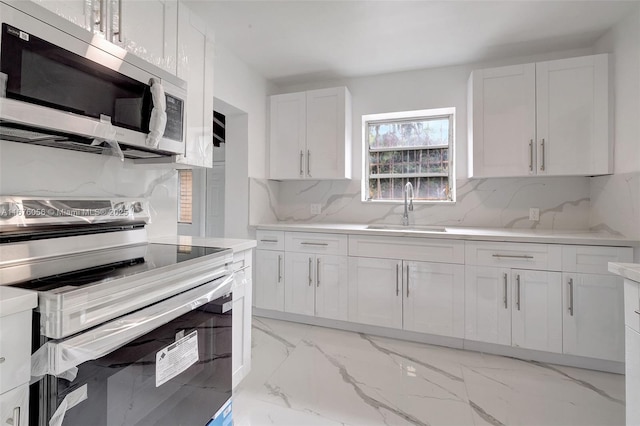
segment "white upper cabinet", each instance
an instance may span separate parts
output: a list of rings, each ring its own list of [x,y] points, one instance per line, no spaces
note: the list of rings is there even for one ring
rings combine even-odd
[[[186,136],[185,155],[178,155],[176,163],[188,166],[213,168],[213,64],[214,48],[212,37],[203,21],[180,3],[179,8],[179,48],[182,56],[178,64],[178,77],[187,81],[186,130]]]
[[[613,167],[609,86],[608,55],[598,55],[473,71],[469,81],[469,177],[498,177],[540,175],[599,175],[612,173]]]
[[[351,179],[351,95],[346,87],[333,88],[270,96],[270,155],[270,179],[290,180],[295,179]]]
[[[177,70],[178,0],[33,0],[37,3],[75,24],[85,29],[101,36],[131,53],[175,75]]]
[[[178,4],[178,0],[111,0],[113,5],[111,9],[111,17],[112,27],[110,37],[110,41],[122,47],[129,52],[174,74],[177,72]]]

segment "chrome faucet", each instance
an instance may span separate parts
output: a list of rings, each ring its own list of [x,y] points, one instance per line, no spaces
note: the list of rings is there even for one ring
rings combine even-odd
[[[405,186],[404,191],[404,210],[402,218],[402,226],[408,226],[409,222],[408,211],[413,211],[413,206],[414,192],[413,185],[408,181]],[[408,201],[408,194],[410,190],[411,195]]]

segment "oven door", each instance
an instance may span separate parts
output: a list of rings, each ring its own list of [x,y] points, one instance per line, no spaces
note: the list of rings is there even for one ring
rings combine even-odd
[[[38,421],[31,424],[56,426],[165,425],[169,426],[213,424],[212,418],[219,412],[226,417],[223,424],[231,424],[230,403],[232,384],[232,337],[231,294],[220,297],[221,283],[230,281],[221,279],[99,327],[60,342],[52,341],[43,346],[52,373],[36,384],[39,396],[38,408],[32,406],[32,416],[37,409]],[[137,337],[117,349],[109,350],[104,347],[119,340],[123,327]],[[158,325],[155,312],[169,312],[173,318]],[[110,328],[114,336],[101,338]],[[153,329],[140,334],[138,327]],[[78,361],[84,361],[75,367],[68,367]]]

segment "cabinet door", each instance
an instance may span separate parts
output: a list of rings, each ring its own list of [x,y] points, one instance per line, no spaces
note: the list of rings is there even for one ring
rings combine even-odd
[[[270,179],[299,179],[305,177],[306,141],[306,96],[305,92],[270,96],[270,128],[269,132],[270,174]]]
[[[256,264],[255,305],[257,308],[284,311],[284,289],[285,285],[284,268],[284,252],[278,251],[256,250]]]
[[[306,177],[316,179],[342,179],[351,177],[346,175],[345,158],[346,139],[352,136],[347,134],[345,125],[347,121],[345,103],[346,87],[335,88],[307,91],[306,96]]]
[[[470,177],[526,176],[535,172],[535,151],[534,147],[536,138],[535,129],[535,64],[520,65],[474,71],[471,77],[470,100],[472,135],[469,142],[472,159],[470,163]]]
[[[561,273],[556,272],[521,270],[513,270],[511,277],[514,286],[512,308],[512,346],[561,353],[562,349],[562,292]]]
[[[402,261],[397,260],[356,257],[349,257],[349,321],[392,328],[402,328],[402,292],[401,273]]]
[[[287,280],[285,287],[285,304],[284,308],[285,312],[314,316],[315,312],[315,256],[303,253],[287,253],[285,264],[285,273]]]
[[[622,278],[611,275],[583,274],[563,274],[563,353],[624,362],[624,317],[623,308],[624,304]]]
[[[252,286],[252,270],[250,261],[245,264],[246,269],[236,273],[235,283],[233,289],[232,342],[232,384],[234,388],[238,385],[243,378],[248,374],[251,368],[251,320],[252,316],[251,312]],[[251,254],[251,249],[245,254],[250,260]]]
[[[608,75],[607,55],[592,56],[536,63],[536,69],[538,162],[537,167],[537,174],[562,175],[583,175],[606,174],[612,172],[610,155]]]
[[[464,334],[464,266],[451,264],[403,261],[403,291],[404,295],[403,308],[403,329],[411,331],[462,338]]]
[[[29,408],[29,387],[27,383],[20,386],[0,395],[0,426],[13,426],[22,425],[27,426],[29,422],[28,412]]]
[[[91,3],[84,0],[58,0],[54,1],[46,0],[32,0],[36,3],[75,24],[89,31],[98,30],[98,26],[92,27],[92,21],[91,14],[95,13],[95,20],[99,21],[98,2]],[[91,6],[93,5],[95,12],[92,12]]]
[[[315,297],[316,310],[315,311],[316,316],[326,318],[348,321],[348,275],[347,256],[330,256],[316,255],[316,269],[315,282],[316,286]]]
[[[626,425],[640,425],[640,398],[640,333],[636,332],[629,327],[625,327],[626,337],[626,363],[625,367],[626,397]]]
[[[179,14],[180,30],[179,35],[180,49],[185,55],[185,60],[181,60],[178,65],[178,77],[187,81],[186,129],[185,155],[179,155],[176,161],[181,164],[202,167],[212,167],[213,161],[213,146],[212,133],[213,111],[213,44],[206,32],[206,28],[194,19],[191,12],[180,4]]]
[[[511,345],[511,297],[512,287],[510,283],[510,269],[506,268],[466,266],[465,271],[465,339],[507,345]]]
[[[119,45],[128,51],[145,60],[176,75],[177,60],[178,4],[177,0],[119,0],[112,2],[111,14],[112,42]]]

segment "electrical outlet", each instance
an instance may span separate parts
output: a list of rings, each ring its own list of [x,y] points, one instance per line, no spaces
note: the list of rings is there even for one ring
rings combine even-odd
[[[529,211],[529,220],[532,221],[539,221],[539,208],[530,208]]]
[[[312,215],[316,215],[321,214],[321,210],[322,206],[321,204],[317,204],[314,203],[310,204],[310,212]]]

